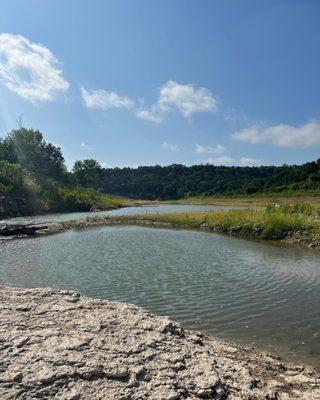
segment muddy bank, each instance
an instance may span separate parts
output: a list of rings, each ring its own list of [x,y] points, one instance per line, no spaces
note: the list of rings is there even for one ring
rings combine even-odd
[[[0,399],[33,399],[37,398],[69,400],[84,399],[152,400],[205,399],[270,399],[320,399],[319,372],[309,367],[287,364],[279,359],[252,349],[212,339],[193,331],[188,331],[165,317],[160,317],[133,305],[115,302],[90,299],[73,292],[48,289],[24,289],[0,287],[0,352]]]

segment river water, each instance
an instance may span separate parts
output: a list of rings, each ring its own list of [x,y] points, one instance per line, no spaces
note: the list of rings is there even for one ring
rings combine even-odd
[[[240,239],[217,234],[192,231],[128,226],[107,227],[72,230],[55,235],[23,240],[5,241],[0,242],[0,284],[27,287],[47,286],[76,290],[88,296],[131,302],[162,315],[167,315],[180,322],[186,327],[197,329],[214,336],[254,345],[289,358],[320,366],[320,257],[313,252],[292,247]],[[117,210],[110,213],[119,213],[124,210]]]
[[[203,205],[185,205],[163,204],[156,204],[158,205],[136,206],[104,211],[92,212],[55,213],[31,216],[18,217],[0,221],[0,222],[16,224],[17,223],[35,223],[58,222],[74,220],[87,217],[94,217],[110,215],[110,216],[125,215],[150,214],[157,213],[170,213],[181,212],[206,211],[224,209],[238,209],[245,208],[242,206],[225,206]]]

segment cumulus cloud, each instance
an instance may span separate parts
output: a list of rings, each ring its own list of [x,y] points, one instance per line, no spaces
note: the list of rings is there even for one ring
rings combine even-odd
[[[198,88],[191,84],[180,84],[172,80],[168,80],[160,89],[157,101],[149,110],[146,109],[138,111],[137,116],[143,119],[154,122],[161,122],[165,114],[169,112],[176,111],[180,113],[185,117],[189,117],[193,114],[199,112],[216,112],[218,109],[218,101],[208,89],[201,87]]]
[[[219,166],[222,165],[226,166],[230,165],[234,165],[236,162],[237,161],[233,158],[228,156],[219,156],[221,157],[216,157],[207,159],[206,162],[207,163]]]
[[[161,122],[163,118],[155,112],[154,112],[147,110],[141,110],[137,112],[137,116],[142,119],[152,122],[156,123],[160,123]]]
[[[241,157],[239,161],[241,167],[242,166],[247,166],[251,167],[255,166],[259,166],[261,165],[261,161],[257,159],[245,157]]]
[[[223,145],[219,144],[213,147],[205,146],[198,144],[196,144],[196,152],[200,154],[220,154],[226,151],[227,149]]]
[[[166,142],[163,142],[161,146],[163,149],[168,150],[174,152],[180,151],[179,150],[179,149],[178,145],[174,144],[170,144]]]
[[[135,103],[130,98],[121,96],[117,93],[113,91],[109,92],[102,89],[94,90],[87,90],[82,87],[81,90],[81,95],[85,105],[89,108],[101,109],[118,108],[124,108],[129,109],[134,107]]]
[[[197,88],[190,84],[182,85],[170,79],[167,83],[160,88],[160,93],[158,101],[159,106],[163,111],[167,111],[169,109],[175,108],[187,117],[196,112],[205,111],[217,111],[218,107],[218,102],[209,90],[201,87]]]
[[[20,96],[34,103],[48,101],[52,101],[58,93],[67,91],[69,87],[69,83],[63,78],[58,61],[49,49],[42,45],[33,43],[23,36],[5,33],[0,35],[0,77],[6,87]]]
[[[307,123],[297,127],[290,125],[282,124],[266,127],[255,125],[234,133],[232,137],[236,140],[253,144],[270,143],[282,147],[299,147],[297,148],[309,147],[320,142],[320,123],[317,121],[310,121]]]

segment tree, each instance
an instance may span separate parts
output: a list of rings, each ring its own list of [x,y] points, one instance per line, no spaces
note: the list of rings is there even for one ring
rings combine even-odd
[[[11,213],[14,214],[17,212],[22,211],[25,205],[26,195],[23,185],[23,173],[20,165],[11,163],[4,160],[0,160],[0,217],[7,215]]]
[[[88,159],[81,161],[76,161],[73,166],[72,171],[75,177],[77,182],[81,185],[97,189],[101,187],[102,181],[103,171],[100,165],[96,160],[92,159]]]
[[[9,135],[2,141],[1,146],[4,159],[13,162],[18,162],[28,175],[39,180],[46,178],[50,178],[58,180],[62,180],[66,172],[64,161],[60,147],[58,147],[49,142],[45,141],[41,132],[37,130],[21,128],[21,129],[11,131]]]
[[[7,141],[0,139],[0,160],[9,161],[7,162],[13,163],[17,163],[17,161],[16,152],[15,154],[13,143],[9,141]]]

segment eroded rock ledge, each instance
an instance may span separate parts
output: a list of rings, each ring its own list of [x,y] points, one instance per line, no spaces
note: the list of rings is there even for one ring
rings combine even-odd
[[[27,399],[96,400],[101,399],[128,400],[227,399],[246,399],[250,400],[273,399],[320,399],[319,375],[314,369],[286,364],[276,358],[239,346],[231,345],[202,335],[198,333],[184,330],[177,324],[165,317],[156,316],[145,310],[130,304],[90,299],[73,292],[48,289],[24,289],[0,287],[0,399]]]

